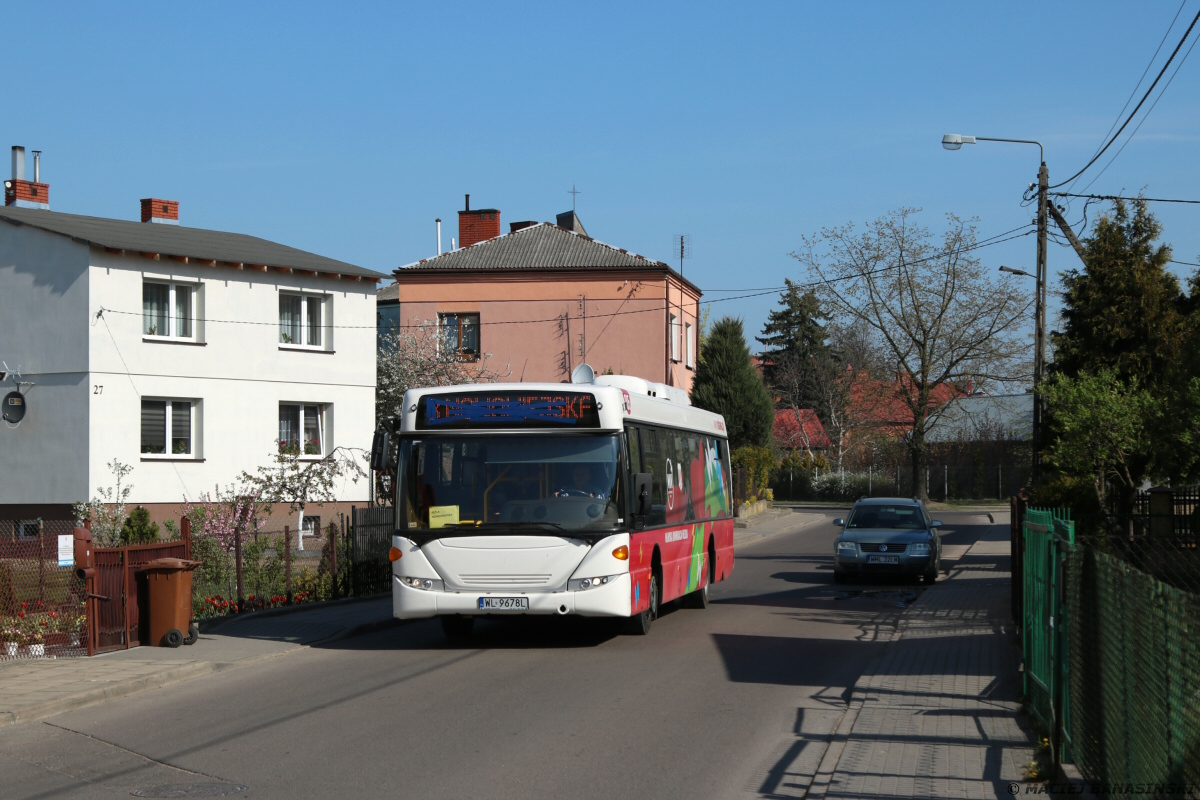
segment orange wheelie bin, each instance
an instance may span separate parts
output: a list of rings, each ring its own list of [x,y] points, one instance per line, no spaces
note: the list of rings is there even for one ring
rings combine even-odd
[[[146,607],[149,617],[146,627],[148,634],[147,644],[155,646],[177,647],[181,644],[192,645],[198,637],[198,629],[192,622],[192,572],[202,562],[173,558],[161,558],[143,565],[139,570],[146,581]]]

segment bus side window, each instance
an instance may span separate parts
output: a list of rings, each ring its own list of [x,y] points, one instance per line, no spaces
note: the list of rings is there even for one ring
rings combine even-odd
[[[641,449],[639,441],[639,432],[637,427],[629,426],[626,431],[627,435],[629,459],[629,472],[635,474],[643,471],[641,467]]]
[[[640,427],[640,440],[643,471],[651,473],[653,478],[651,503],[652,509],[647,524],[652,525],[665,523],[665,489],[666,461],[664,451],[665,440],[664,432],[650,427]]]

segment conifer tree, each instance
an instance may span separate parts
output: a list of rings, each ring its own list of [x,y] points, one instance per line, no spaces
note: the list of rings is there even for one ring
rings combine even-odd
[[[802,293],[800,285],[785,278],[785,289],[780,296],[781,307],[770,312],[761,337],[755,339],[765,347],[762,353],[764,378],[768,385],[775,385],[777,368],[782,364],[789,363],[804,369],[829,357],[826,333],[822,323],[828,319],[815,293],[810,290]]]
[[[769,441],[774,418],[774,402],[754,367],[744,335],[743,322],[739,319],[725,317],[714,324],[701,350],[691,395],[694,406],[721,414],[724,418],[733,449],[748,445],[766,446]]]

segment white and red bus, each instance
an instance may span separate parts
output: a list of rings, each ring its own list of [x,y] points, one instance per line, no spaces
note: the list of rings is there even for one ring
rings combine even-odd
[[[681,598],[691,607],[707,607],[710,584],[727,578],[734,566],[732,497],[727,433],[721,416],[692,407],[681,390],[625,376],[596,376],[586,383],[469,385],[410,390],[405,396],[402,417],[387,421],[376,438],[372,462],[391,467],[396,526],[391,549],[394,615],[399,618],[441,617],[448,636],[468,635],[477,616],[535,614],[628,618],[631,632],[647,634],[661,604]]]

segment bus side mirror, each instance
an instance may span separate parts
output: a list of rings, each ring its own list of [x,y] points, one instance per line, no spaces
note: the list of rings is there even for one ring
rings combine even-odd
[[[653,477],[651,473],[635,473],[634,478],[634,512],[635,516],[644,516],[649,513],[651,506],[651,494]]]
[[[377,431],[374,435],[372,445],[370,464],[371,469],[376,472],[381,472],[385,470],[390,461],[391,438],[388,432],[384,431]]]
[[[95,575],[92,549],[93,545],[91,532],[85,528],[77,527],[73,529],[73,552],[76,576],[81,580],[87,580]]]

